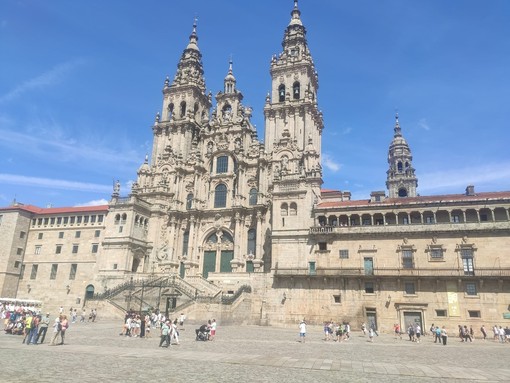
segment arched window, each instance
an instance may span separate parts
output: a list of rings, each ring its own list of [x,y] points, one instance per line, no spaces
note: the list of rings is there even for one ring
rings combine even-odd
[[[199,104],[196,102],[194,105],[194,116],[196,116],[199,109]]]
[[[293,201],[290,205],[290,210],[289,212],[291,216],[293,216],[297,215],[297,204],[294,202]]]
[[[215,189],[214,204],[214,208],[221,208],[226,207],[227,193],[227,189],[226,185],[222,184],[219,184]]]
[[[281,84],[278,89],[279,98],[279,102],[284,102],[285,100],[285,85],[283,84]]]
[[[186,209],[189,210],[192,208],[193,196],[192,192],[191,194],[190,192],[187,196],[186,201]]]
[[[282,203],[281,206],[281,215],[283,216],[287,216],[288,214],[288,204],[286,203]]]
[[[221,173],[227,173],[228,171],[228,156],[221,156],[217,158],[216,169],[216,173],[220,174]]]
[[[115,222],[113,223],[118,224],[119,224],[120,220],[120,214],[116,214],[115,218]]]
[[[405,164],[405,168],[406,170],[410,168],[408,167],[410,167],[408,162],[406,160]]]
[[[293,85],[293,98],[295,99],[299,99],[300,97],[300,83],[296,81]]]
[[[135,217],[135,226],[139,226],[138,225],[143,223],[143,219],[141,222],[140,219],[140,218],[137,214]]]
[[[258,194],[258,192],[256,188],[252,188],[249,193],[249,205],[252,206],[257,204]]]
[[[121,218],[122,222],[120,223],[125,223],[127,219],[127,215],[128,214],[124,213]]]
[[[402,188],[398,190],[398,196],[401,197],[407,197],[407,190],[404,188]]]
[[[171,120],[173,115],[174,109],[174,104],[172,103],[171,102],[168,106],[168,120]]]
[[[402,173],[403,169],[402,161],[401,163],[400,160],[397,164],[397,169],[399,173]]]
[[[181,118],[185,117],[186,111],[186,103],[184,100],[182,103],[181,101],[180,108],[180,116]]]
[[[249,230],[248,231],[248,235],[247,254],[250,255],[255,255],[256,253],[256,231],[255,229],[251,229]]]

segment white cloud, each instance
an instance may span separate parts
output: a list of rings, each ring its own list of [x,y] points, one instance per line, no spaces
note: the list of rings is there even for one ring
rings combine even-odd
[[[341,169],[342,165],[336,162],[335,161],[329,154],[325,153],[322,156],[322,165],[330,170],[334,172],[338,172]]]
[[[39,187],[55,189],[80,191],[87,192],[107,193],[112,191],[112,187],[109,185],[105,185],[72,181],[47,178],[33,177],[18,175],[0,173],[0,183],[33,187]]]
[[[352,130],[352,128],[350,127],[346,127],[348,128],[343,129],[341,133],[342,135],[346,135],[350,133]]]
[[[98,200],[94,200],[83,203],[81,203],[74,206],[76,207],[92,206],[107,205],[108,203],[108,201],[104,199],[100,199]]]
[[[57,65],[50,70],[34,78],[25,81],[17,86],[9,92],[1,96],[0,97],[0,104],[10,101],[19,97],[29,91],[36,89],[42,89],[46,87],[52,86],[62,81],[66,75],[76,67],[84,63],[83,58],[63,63]]]

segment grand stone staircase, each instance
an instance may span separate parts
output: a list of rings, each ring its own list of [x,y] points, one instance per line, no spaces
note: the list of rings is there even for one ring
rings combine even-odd
[[[200,276],[189,276],[184,279],[176,275],[159,277],[133,278],[112,288],[88,298],[86,304],[91,305],[106,302],[116,308],[119,313],[131,311],[140,312],[159,310],[169,315],[173,313],[187,312],[201,305],[231,305],[245,293],[251,293],[251,286],[242,285],[234,295],[223,296],[222,291],[219,287]]]

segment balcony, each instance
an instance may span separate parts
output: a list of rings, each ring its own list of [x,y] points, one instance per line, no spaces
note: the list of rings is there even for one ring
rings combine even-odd
[[[374,268],[371,270],[366,270],[362,268],[326,268],[318,266],[313,272],[306,268],[301,267],[287,268],[277,267],[274,270],[275,277],[315,276],[324,277],[411,277],[434,278],[467,278],[471,279],[490,278],[510,278],[510,268],[477,268],[472,272],[466,272],[462,269],[434,268]]]
[[[403,233],[415,233],[433,231],[444,231],[448,232],[490,230],[508,230],[510,227],[510,221],[490,221],[486,222],[478,222],[456,223],[447,222],[429,223],[396,224],[376,225],[333,226],[329,225],[309,227],[309,235],[327,235],[364,234],[368,233],[372,234]]]

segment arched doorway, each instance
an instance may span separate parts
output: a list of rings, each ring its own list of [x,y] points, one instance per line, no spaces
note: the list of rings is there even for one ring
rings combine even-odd
[[[203,247],[204,249],[202,272],[203,277],[207,278],[209,273],[218,271],[221,272],[230,272],[232,271],[230,262],[233,258],[234,241],[232,235],[226,230],[219,229],[208,236]]]
[[[93,285],[91,284],[89,284],[86,288],[85,298],[88,299],[93,298],[95,289]]]

